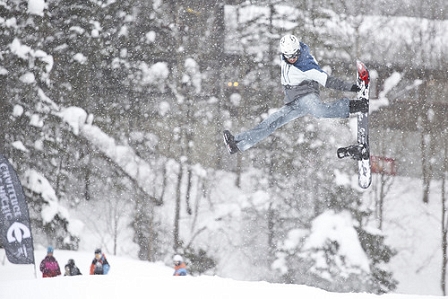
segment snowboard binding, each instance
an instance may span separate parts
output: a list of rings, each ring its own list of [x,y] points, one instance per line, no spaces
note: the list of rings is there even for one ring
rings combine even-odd
[[[369,152],[367,147],[363,144],[355,144],[357,145],[352,145],[345,147],[338,148],[337,153],[338,158],[343,159],[341,158],[350,157],[355,160],[360,161],[364,159],[368,159],[369,157]]]

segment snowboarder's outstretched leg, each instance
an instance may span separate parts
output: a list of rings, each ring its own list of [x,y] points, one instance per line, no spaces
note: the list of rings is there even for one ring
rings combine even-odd
[[[278,110],[270,115],[257,125],[251,129],[232,136],[228,130],[224,131],[224,141],[231,154],[240,151],[244,152],[266,138],[276,130],[286,124],[298,118],[309,114],[316,117],[331,118],[349,118],[349,108],[348,110],[349,99],[343,98],[330,104],[326,104],[322,102],[317,94],[310,93],[286,104]],[[234,149],[229,149],[229,145],[233,148]]]

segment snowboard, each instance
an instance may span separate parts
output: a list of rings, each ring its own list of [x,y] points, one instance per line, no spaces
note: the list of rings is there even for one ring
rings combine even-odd
[[[357,144],[337,149],[337,154],[339,158],[350,157],[358,161],[358,183],[361,188],[366,189],[371,185],[371,167],[369,143],[369,112],[365,113],[358,113],[357,118]],[[361,101],[363,99],[369,101],[369,95],[370,79],[369,72],[365,65],[361,61],[357,61],[357,83],[360,89],[357,95],[357,99]]]

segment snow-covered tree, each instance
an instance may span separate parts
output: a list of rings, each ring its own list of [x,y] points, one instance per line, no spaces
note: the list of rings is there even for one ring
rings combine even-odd
[[[310,229],[298,229],[289,231],[287,238],[280,245],[280,249],[277,255],[278,259],[274,262],[273,267],[281,273],[283,282],[311,285],[331,291],[347,292],[351,291],[360,292],[386,293],[396,288],[396,281],[391,277],[391,273],[383,269],[381,265],[388,262],[392,254],[389,248],[383,244],[384,240],[378,230],[370,228],[363,228],[348,210],[337,212],[327,210],[313,220]]]

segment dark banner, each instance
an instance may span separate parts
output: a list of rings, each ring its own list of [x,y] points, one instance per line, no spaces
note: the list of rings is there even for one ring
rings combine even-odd
[[[13,167],[5,157],[0,154],[0,240],[5,250],[8,259],[11,263],[18,264],[34,264],[34,257],[33,242],[28,209],[22,186]]]

